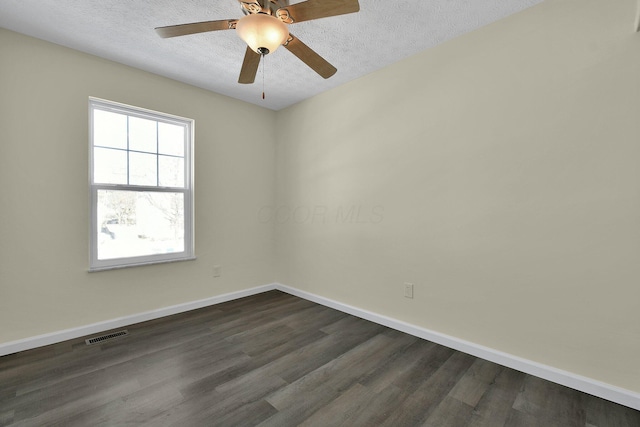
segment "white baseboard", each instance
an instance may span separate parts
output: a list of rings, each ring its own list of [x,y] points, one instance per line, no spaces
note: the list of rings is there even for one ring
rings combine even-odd
[[[275,284],[271,284],[199,300],[144,312],[78,327],[0,344],[0,356],[11,354],[68,340],[138,323],[209,306],[265,292],[276,288]]]
[[[640,393],[635,392],[545,365],[450,336],[423,328],[304,291],[277,283],[274,283],[191,302],[176,305],[79,327],[0,344],[0,356],[19,352],[138,323],[238,299],[276,289],[289,294],[344,312],[373,322],[483,359],[599,397],[640,411]]]
[[[580,391],[629,407],[640,410],[640,393],[635,392],[542,364],[457,338],[423,328],[320,296],[277,283],[274,288],[284,292],[379,324],[480,358]]]

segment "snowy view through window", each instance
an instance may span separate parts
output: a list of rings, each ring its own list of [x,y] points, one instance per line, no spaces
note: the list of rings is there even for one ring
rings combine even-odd
[[[108,259],[126,257],[131,257],[184,251],[184,199],[182,194],[98,190],[98,221],[100,225],[98,240],[98,259]]]

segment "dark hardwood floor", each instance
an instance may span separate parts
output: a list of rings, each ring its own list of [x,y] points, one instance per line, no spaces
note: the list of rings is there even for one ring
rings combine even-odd
[[[0,358],[0,426],[117,426],[138,425],[161,426],[415,426],[640,426],[640,412],[560,386],[277,291],[273,291],[207,308],[130,326],[128,336],[90,346],[77,339]]]

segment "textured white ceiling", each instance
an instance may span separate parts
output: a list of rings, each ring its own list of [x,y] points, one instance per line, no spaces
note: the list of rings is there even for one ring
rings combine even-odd
[[[0,27],[42,39],[165,76],[203,88],[272,109],[279,110],[468,32],[534,5],[543,0],[360,0],[361,12],[294,24],[289,27],[291,32],[335,66],[339,70],[331,79],[324,80],[283,47],[267,56],[265,78],[267,98],[262,100],[262,66],[253,85],[239,85],[237,81],[246,46],[232,30],[191,35],[162,40],[154,31],[154,27],[210,20],[243,17],[238,0],[0,0]]]

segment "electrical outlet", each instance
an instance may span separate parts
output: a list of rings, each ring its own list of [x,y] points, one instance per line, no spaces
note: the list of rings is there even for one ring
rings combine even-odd
[[[221,275],[221,266],[217,265],[216,265],[214,266],[213,267],[213,277],[220,277]]]
[[[404,285],[404,297],[412,299],[413,297],[414,285],[411,283],[405,282]]]

